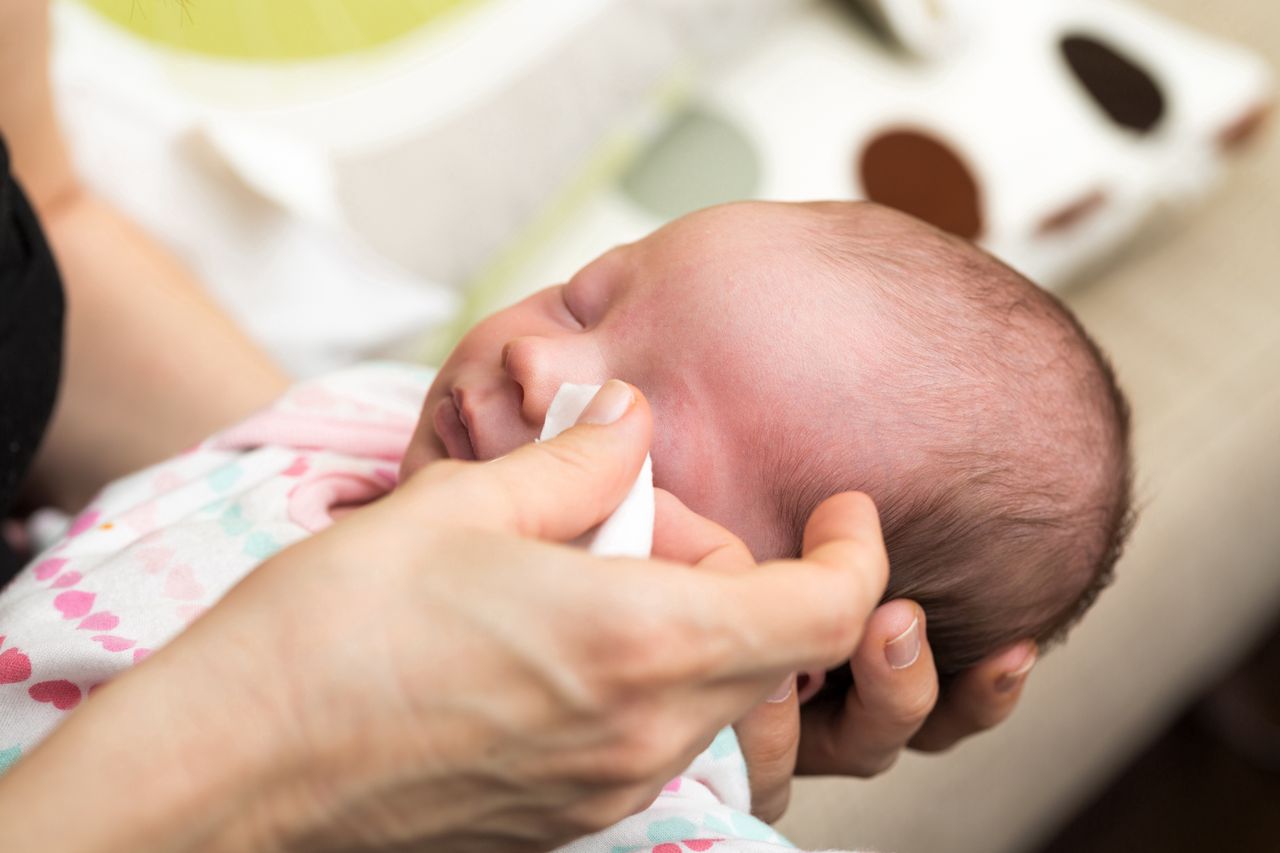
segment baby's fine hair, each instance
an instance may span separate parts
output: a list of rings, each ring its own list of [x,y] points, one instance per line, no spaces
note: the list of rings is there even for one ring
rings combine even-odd
[[[1106,357],[1060,300],[975,246],[894,211],[868,204],[826,203],[813,205],[812,244],[833,274],[833,285],[869,288],[859,310],[874,306],[881,374],[892,379],[877,386],[878,404],[895,406],[907,427],[890,437],[897,462],[884,471],[853,476],[837,488],[817,483],[789,510],[798,533],[813,506],[831,492],[847,488],[867,491],[879,505],[890,561],[890,578],[884,600],[909,597],[925,608],[929,641],[940,673],[951,676],[1020,638],[1033,638],[1042,649],[1060,640],[1109,583],[1132,523],[1129,409]],[[849,413],[853,430],[859,427],[858,413]]]

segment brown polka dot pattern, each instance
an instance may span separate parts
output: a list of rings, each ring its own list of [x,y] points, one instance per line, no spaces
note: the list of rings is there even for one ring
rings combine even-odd
[[[1155,130],[1166,112],[1165,96],[1157,81],[1135,61],[1092,35],[1070,34],[1062,39],[1059,46],[1068,67],[1096,104],[1119,126],[1144,134]]]
[[[1227,125],[1218,135],[1218,144],[1223,151],[1232,152],[1242,148],[1251,140],[1256,137],[1258,133],[1266,123],[1271,111],[1271,104],[1261,104],[1247,111],[1238,118]]]
[[[1093,190],[1066,204],[1042,218],[1037,229],[1039,234],[1046,235],[1069,230],[1089,217],[1104,206],[1106,202],[1106,194],[1100,190]]]
[[[976,178],[958,154],[944,141],[916,130],[896,129],[883,132],[871,139],[861,152],[858,169],[863,192],[868,199],[913,215],[942,229],[968,239],[977,239],[982,233],[981,193]]]

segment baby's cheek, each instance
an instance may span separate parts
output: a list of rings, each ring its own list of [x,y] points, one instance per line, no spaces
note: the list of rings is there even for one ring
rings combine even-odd
[[[673,434],[674,430],[662,430],[661,435],[655,422],[655,431],[651,446],[651,455],[653,462],[654,485],[672,493],[691,509],[705,516],[714,506],[714,492],[710,485],[708,475],[714,471],[714,464],[705,451],[691,445],[691,441],[682,441]]]
[[[412,437],[406,447],[399,469],[399,482],[403,483],[414,473],[432,462],[446,457],[435,434],[428,411],[428,406],[424,405],[423,411],[420,415]]]

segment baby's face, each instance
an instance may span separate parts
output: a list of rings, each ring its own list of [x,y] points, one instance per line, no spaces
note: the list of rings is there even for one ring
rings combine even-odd
[[[600,384],[621,377],[644,391],[654,414],[652,455],[655,485],[670,491],[696,511],[741,534],[758,557],[783,552],[790,534],[779,523],[777,484],[782,467],[808,463],[814,454],[796,452],[838,415],[826,376],[840,351],[832,345],[853,330],[835,328],[822,304],[827,287],[806,287],[813,258],[803,250],[799,217],[812,215],[788,206],[751,204],[716,208],[683,218],[637,242],[615,248],[583,268],[565,284],[547,288],[479,323],[465,336],[441,368],[429,392],[405,465],[406,473],[436,458],[485,459],[502,455],[538,436],[551,400],[563,382]]]

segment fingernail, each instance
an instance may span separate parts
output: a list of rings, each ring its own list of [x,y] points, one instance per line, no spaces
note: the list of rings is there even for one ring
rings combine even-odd
[[[1036,652],[1031,651],[1022,665],[1015,669],[1002,675],[997,679],[995,687],[998,692],[1010,692],[1020,685],[1034,666],[1037,660]]]
[[[765,701],[769,703],[780,703],[786,701],[791,695],[793,691],[795,682],[795,676],[791,673]]]
[[[630,386],[620,380],[612,379],[603,385],[577,419],[576,424],[606,425],[614,423],[629,409],[634,401],[634,394]]]
[[[917,616],[906,630],[886,643],[885,648],[886,659],[892,669],[903,669],[915,663],[919,656],[921,649],[921,641],[919,627],[919,617]]]

